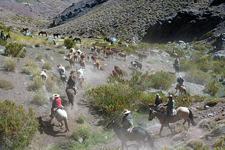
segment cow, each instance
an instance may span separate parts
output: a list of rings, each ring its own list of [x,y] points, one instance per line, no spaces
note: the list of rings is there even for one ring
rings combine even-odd
[[[142,60],[147,58],[147,55],[143,53],[142,55],[142,53],[138,53],[139,61],[144,61]]]
[[[80,86],[82,89],[82,85],[85,79],[84,75],[85,69],[81,68],[77,70],[77,73],[79,81]]]
[[[134,68],[139,68],[141,71],[142,67],[142,64],[140,62],[136,61],[131,61],[132,66],[136,67]]]
[[[94,62],[93,64],[94,68],[97,68],[95,69],[100,70],[101,66],[101,63],[99,62]]]
[[[84,61],[84,60],[86,57],[86,56],[83,52],[80,56],[81,60]]]
[[[95,54],[91,56],[91,59],[94,61],[92,62],[96,62],[97,57],[96,56]]]
[[[126,54],[121,52],[118,53],[118,54],[120,57],[125,59],[126,61]]]
[[[65,68],[60,64],[57,65],[57,66],[59,74],[64,73],[65,75]]]
[[[47,80],[47,76],[46,71],[47,70],[43,69],[40,75],[41,79],[43,80]]]
[[[75,60],[73,56],[72,57],[72,53],[69,53],[69,58],[70,68],[72,71],[74,67],[75,69]]]

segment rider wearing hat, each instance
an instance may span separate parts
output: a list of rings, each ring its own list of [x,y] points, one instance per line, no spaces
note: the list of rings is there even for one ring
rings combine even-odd
[[[167,110],[165,118],[165,123],[164,121],[165,125],[168,125],[169,119],[169,118],[172,114],[174,109],[175,101],[174,102],[173,97],[174,96],[170,95],[166,98],[170,98],[169,99],[168,103],[163,106],[167,106]]]
[[[50,117],[53,118],[54,116],[54,114],[58,109],[63,108],[63,107],[61,103],[61,99],[59,94],[53,94],[53,100],[52,104],[51,113]]]
[[[7,38],[6,37],[4,33],[4,30],[2,30],[1,33],[1,38],[3,39]]]
[[[184,79],[183,80],[182,76],[179,76],[177,79],[178,84],[176,85],[176,89],[183,85]]]
[[[132,115],[129,113],[132,112],[127,109],[124,109],[123,113],[123,117],[121,123],[123,128],[127,130],[129,132],[131,132],[132,128],[134,127],[133,122]]]
[[[69,79],[67,82],[66,90],[67,92],[67,89],[73,89],[76,95],[76,90],[74,77],[73,79],[71,75],[70,74]]]

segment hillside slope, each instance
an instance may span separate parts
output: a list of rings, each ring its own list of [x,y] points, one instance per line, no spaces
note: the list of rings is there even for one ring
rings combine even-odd
[[[91,35],[104,37],[109,36],[125,39],[133,37],[137,37],[140,41],[144,37],[149,29],[155,30],[153,36],[157,32],[156,28],[151,28],[153,25],[157,26],[157,21],[162,20],[176,16],[179,11],[191,10],[194,12],[199,12],[199,20],[204,19],[207,15],[209,9],[211,14],[217,14],[219,19],[215,18],[217,22],[213,25],[213,29],[220,23],[224,21],[224,13],[223,4],[214,2],[213,6],[209,1],[204,0],[200,2],[195,3],[191,0],[184,0],[166,1],[160,2],[162,1],[130,0],[123,1],[117,0],[108,0],[108,1],[96,6],[85,14],[83,10],[76,5],[71,6],[63,13],[57,17],[53,19],[52,26],[61,25],[50,29],[50,31],[55,32],[59,32],[65,34],[72,34],[82,36],[87,36]],[[204,34],[212,30],[212,28],[208,28],[196,36],[200,37]],[[183,22],[178,26],[183,26],[187,22]],[[174,26],[176,26],[176,22],[175,25],[169,30],[173,30]],[[86,6],[88,3],[82,5],[82,7]],[[181,34],[179,38],[186,35]],[[203,27],[200,24],[198,28]],[[207,22],[203,22],[203,24],[207,24]],[[190,30],[192,27],[190,24]],[[80,13],[77,12],[79,9]],[[67,24],[65,22],[69,21]],[[66,24],[60,25],[62,23]],[[167,27],[164,29],[167,30]],[[162,36],[159,38],[163,38]]]

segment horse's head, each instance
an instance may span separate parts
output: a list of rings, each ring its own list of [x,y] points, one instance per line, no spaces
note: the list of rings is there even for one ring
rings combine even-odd
[[[156,111],[151,108],[149,108],[149,116],[148,120],[151,121],[155,116]]]
[[[112,125],[116,123],[115,120],[111,120],[107,125],[106,128],[108,129],[110,129],[114,126]]]

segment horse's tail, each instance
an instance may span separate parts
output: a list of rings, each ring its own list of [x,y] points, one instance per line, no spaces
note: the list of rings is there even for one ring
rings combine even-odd
[[[69,128],[68,123],[68,118],[64,118],[65,126],[68,132],[69,130],[70,132]]]
[[[149,145],[150,143],[151,148],[156,149],[155,145],[154,144],[154,140],[150,134],[151,133],[149,133],[146,131],[145,131],[148,138],[147,141]]]
[[[189,116],[188,116],[193,126],[196,126],[196,124],[193,119],[193,114],[191,110],[189,109],[188,109],[190,113],[189,112]]]

